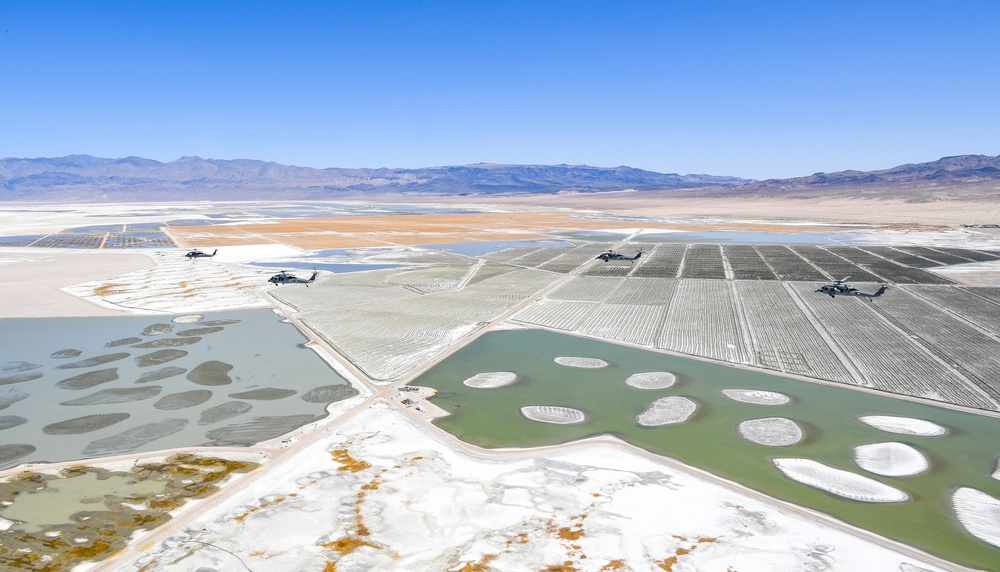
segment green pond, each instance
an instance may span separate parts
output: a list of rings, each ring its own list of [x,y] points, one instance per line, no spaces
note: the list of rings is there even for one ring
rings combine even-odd
[[[516,330],[487,333],[411,383],[437,389],[432,401],[451,414],[434,422],[466,442],[489,448],[530,447],[563,443],[595,435],[610,434],[655,453],[674,458],[789,502],[819,510],[842,520],[962,564],[987,569],[1000,569],[1000,550],[967,534],[950,508],[950,495],[960,486],[970,486],[1000,498],[1000,482],[991,477],[1000,451],[1000,419],[721,365],[538,330]],[[869,503],[853,501],[789,480],[773,465],[772,458],[803,457],[881,481],[908,493],[911,500],[899,503]],[[863,471],[852,460],[852,448],[858,445],[896,441],[913,446],[927,457],[931,468],[917,476],[885,477]],[[774,447],[752,443],[737,435],[737,425],[744,420],[776,416],[792,419],[803,429],[804,437],[797,445]],[[666,396],[684,396],[699,404],[693,416],[681,424],[641,427],[633,419],[654,400]],[[948,428],[946,435],[933,437],[894,434],[860,423],[859,416],[886,415],[925,419]],[[526,405],[564,406],[584,411],[587,421],[572,425],[555,425],[528,420],[519,411]],[[720,392],[728,388],[776,391],[792,398],[786,405],[759,405],[734,401]],[[630,374],[652,371],[671,371],[678,380],[672,387],[656,390],[635,389],[623,383]],[[508,371],[519,375],[517,384],[495,389],[475,389],[462,383],[479,372]],[[598,358],[609,363],[608,367],[591,369],[563,366],[552,361],[559,356]]]

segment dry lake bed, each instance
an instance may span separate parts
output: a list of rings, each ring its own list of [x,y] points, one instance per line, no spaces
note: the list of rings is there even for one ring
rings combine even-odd
[[[997,440],[1000,405],[1000,280],[1000,245],[995,236],[961,228],[885,229],[876,226],[608,217],[596,212],[519,207],[378,205],[320,202],[41,207],[1,210],[0,296],[0,564],[12,569],[147,570],[859,570],[986,570],[1000,568],[1000,485]],[[849,275],[861,288],[888,282],[889,292],[874,302],[814,294],[818,285]],[[304,273],[319,270],[314,284],[271,286],[266,279],[278,269]],[[633,263],[594,260],[607,249],[644,255]],[[215,258],[187,260],[190,248],[219,249]]]

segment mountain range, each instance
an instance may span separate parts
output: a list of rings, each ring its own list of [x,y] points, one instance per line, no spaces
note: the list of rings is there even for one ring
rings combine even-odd
[[[220,160],[185,157],[167,163],[136,157],[109,160],[81,154],[58,158],[0,158],[0,200],[90,201],[181,200],[207,199],[220,200],[358,198],[392,195],[473,195],[553,193],[563,191],[592,192],[627,189],[644,190],[740,185],[751,181],[734,177],[665,174],[628,167],[602,168],[583,165],[519,165],[481,164],[412,169],[357,169],[335,168],[319,169],[252,160]]]
[[[910,200],[958,198],[964,193],[978,196],[984,193],[993,196],[1000,194],[1000,156],[963,155],[946,157],[931,162],[902,165],[888,169],[872,171],[849,170],[832,173],[818,173],[805,177],[756,181],[743,186],[741,193],[760,196],[777,195],[789,198],[810,196],[819,193],[830,195],[854,194],[860,196],[878,195],[883,198],[902,198]]]
[[[838,195],[895,198],[918,201],[968,197],[1000,197],[1000,156],[969,155],[946,157],[934,162],[901,165],[887,170],[819,173],[806,177],[758,181],[725,176],[665,174],[628,167],[601,168],[584,165],[524,165],[480,164],[411,169],[380,168],[376,169],[308,168],[255,160],[220,160],[185,157],[166,163],[138,157],[112,159],[75,155],[58,158],[0,158],[0,200],[16,201],[113,202],[196,200],[343,199],[419,196],[475,196],[617,191],[668,191],[679,196],[727,197],[783,196],[788,198]]]

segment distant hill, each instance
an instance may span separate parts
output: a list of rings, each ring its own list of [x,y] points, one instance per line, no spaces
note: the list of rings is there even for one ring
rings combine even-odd
[[[721,187],[749,183],[747,179],[720,176],[664,174],[627,167],[601,168],[582,165],[515,165],[481,164],[414,169],[315,169],[254,160],[219,160],[186,157],[166,163],[137,157],[110,159],[81,155],[57,158],[0,158],[0,200],[42,201],[117,202],[143,201],[359,198],[393,195],[447,195],[542,194],[566,191],[589,192],[630,189],[641,190],[694,188],[708,186]]]
[[[723,176],[666,174],[627,167],[602,168],[583,165],[522,165],[480,164],[412,169],[380,168],[376,169],[308,168],[255,160],[219,160],[185,157],[167,163],[136,157],[116,159],[98,158],[82,154],[58,158],[0,158],[0,200],[16,201],[113,202],[202,200],[325,199],[403,199],[407,196],[476,196],[556,194],[569,191],[587,193],[632,189],[656,196],[748,198],[761,197],[803,198],[828,197],[901,199],[913,202],[945,200],[1000,200],[1000,156],[967,155],[867,172],[851,170],[796,178],[759,181]]]
[[[915,202],[956,199],[980,200],[1000,197],[1000,156],[965,155],[948,157],[927,163],[907,164],[887,169],[867,172],[851,170],[832,173],[818,173],[805,177],[757,181],[736,187],[723,187],[704,189],[695,194],[702,196],[724,196],[806,198],[820,196],[899,199]]]

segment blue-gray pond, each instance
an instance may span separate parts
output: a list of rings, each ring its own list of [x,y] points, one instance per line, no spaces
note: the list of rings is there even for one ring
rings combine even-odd
[[[25,462],[59,461],[199,445],[248,445],[278,436],[325,416],[327,404],[355,395],[356,391],[313,351],[303,347],[304,336],[270,310],[251,310],[198,316],[161,316],[0,320],[0,470]]]
[[[825,512],[849,523],[923,549],[956,562],[988,569],[1000,569],[1000,550],[968,533],[960,524],[951,505],[955,490],[967,486],[1000,498],[1000,482],[991,477],[999,451],[1000,419],[847,389],[538,330],[517,330],[487,333],[416,379],[413,384],[437,389],[433,402],[450,413],[435,423],[469,443],[492,448],[552,445],[606,433],[653,452],[668,456],[790,502]],[[929,467],[912,476],[890,477],[861,469],[854,457],[855,447],[886,442],[904,443],[927,459]],[[849,472],[876,490],[899,490],[882,499],[851,500],[868,493],[862,488],[844,496],[787,478],[777,464],[796,470],[824,465],[817,478]],[[802,432],[801,439],[789,439],[793,444],[777,447],[741,438],[738,428],[745,421],[773,417],[791,420]],[[635,420],[656,401],[669,396],[685,397],[696,404],[695,412],[682,422],[645,426]],[[943,435],[907,435],[881,430],[858,420],[868,416],[891,416],[929,421],[946,429]],[[527,418],[521,409],[532,405],[581,411],[586,419],[573,423],[540,422]],[[628,377],[642,372],[671,372],[677,383],[661,389],[641,389],[626,383]],[[516,374],[516,383],[489,388],[467,386],[463,381],[485,372]],[[772,399],[736,400],[722,393],[726,389],[760,390],[790,397],[787,403]],[[566,367],[554,359],[567,356],[597,358],[609,364],[601,368]]]

